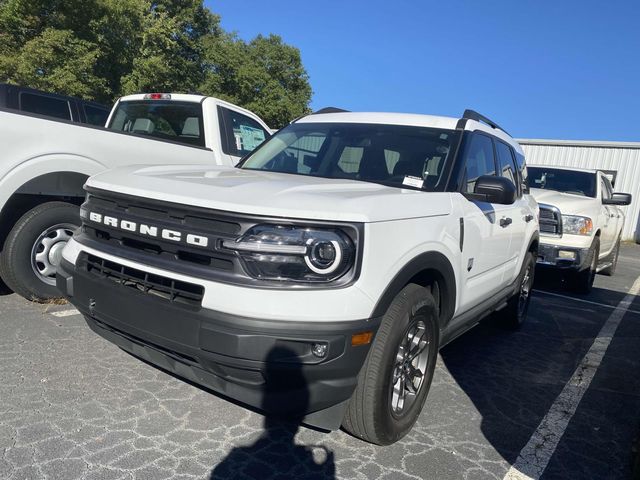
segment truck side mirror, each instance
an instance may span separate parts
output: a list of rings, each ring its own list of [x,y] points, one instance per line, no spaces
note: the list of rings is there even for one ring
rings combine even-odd
[[[515,184],[509,179],[501,176],[485,175],[479,177],[476,182],[474,190],[474,197],[480,199],[479,197],[484,197],[483,200],[489,203],[504,204],[512,204],[516,201],[517,191]]]
[[[611,198],[607,199],[603,199],[602,202],[605,205],[610,205],[625,206],[630,204],[632,200],[632,195],[628,193],[613,193]]]

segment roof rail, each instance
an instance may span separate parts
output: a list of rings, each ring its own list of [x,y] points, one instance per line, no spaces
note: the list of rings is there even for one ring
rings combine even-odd
[[[506,130],[501,127],[496,123],[485,116],[475,111],[470,109],[466,109],[463,114],[463,119],[468,119],[473,120],[484,123],[492,127],[492,128],[502,130],[505,134],[509,135]]]
[[[323,114],[328,113],[333,113],[350,112],[347,110],[336,107],[325,107],[321,109],[314,112],[297,117],[290,122],[290,124],[294,123],[300,119],[305,117],[309,115]]]
[[[350,112],[347,110],[336,107],[325,107],[321,109],[311,113],[311,115],[319,114],[332,113]]]

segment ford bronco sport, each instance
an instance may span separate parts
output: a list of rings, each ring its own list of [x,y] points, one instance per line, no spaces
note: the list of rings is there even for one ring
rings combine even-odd
[[[495,123],[473,111],[466,111],[462,119],[408,114],[343,112],[335,109],[297,119],[246,157],[237,167],[203,166],[126,167],[96,175],[86,182],[87,198],[81,209],[82,225],[64,250],[57,279],[59,289],[81,311],[94,331],[132,354],[173,373],[269,413],[292,415],[307,424],[330,430],[342,426],[358,437],[377,444],[393,444],[410,430],[423,407],[432,378],[439,349],[496,309],[515,327],[525,320],[533,281],[538,238],[538,206],[528,194],[524,157],[520,146]]]

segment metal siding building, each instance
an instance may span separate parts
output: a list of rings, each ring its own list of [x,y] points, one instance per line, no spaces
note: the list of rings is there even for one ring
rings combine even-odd
[[[538,140],[520,139],[518,141],[524,150],[527,164],[572,167],[592,169],[612,170],[617,172],[614,191],[630,193],[634,196],[631,205],[623,208],[626,214],[626,220],[623,232],[623,240],[634,240],[640,243],[640,143],[548,140]]]

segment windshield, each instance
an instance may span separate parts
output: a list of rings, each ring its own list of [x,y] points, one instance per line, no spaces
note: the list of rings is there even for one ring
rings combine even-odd
[[[532,188],[551,190],[583,196],[592,197],[596,197],[596,177],[595,173],[540,167],[528,167],[529,186]]]
[[[347,179],[378,183],[401,188],[411,187],[432,191],[444,189],[445,172],[452,157],[458,135],[454,130],[407,126],[345,123],[294,123],[280,131],[244,161],[239,168],[339,179]]]
[[[133,101],[120,102],[107,128],[114,130],[151,136],[159,139],[170,140],[194,146],[204,147],[205,143],[202,116],[202,107],[200,103],[188,102],[149,100]]]

